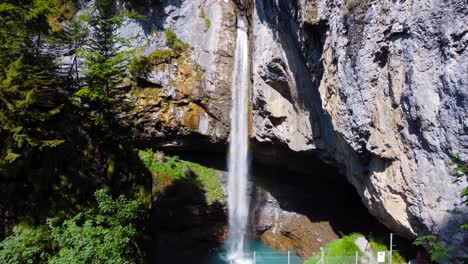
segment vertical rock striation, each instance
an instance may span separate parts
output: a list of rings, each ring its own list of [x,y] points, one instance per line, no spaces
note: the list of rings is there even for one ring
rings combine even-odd
[[[445,241],[461,250],[466,250],[466,233],[459,232],[459,224],[467,219],[467,208],[459,205],[461,186],[454,184],[449,163],[451,155],[459,152],[463,160],[468,158],[468,127],[466,114],[468,109],[468,61],[466,47],[468,40],[468,12],[463,1],[378,1],[356,0],[339,1],[327,0],[280,1],[258,0],[255,4],[253,23],[254,138],[258,142],[280,146],[295,152],[313,153],[327,161],[338,164],[359,193],[364,203],[374,215],[389,227],[409,237],[413,237],[429,232],[440,234]]]

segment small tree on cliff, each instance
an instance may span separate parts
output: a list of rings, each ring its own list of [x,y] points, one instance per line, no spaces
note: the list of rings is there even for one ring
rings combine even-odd
[[[85,68],[83,72],[85,85],[75,93],[81,100],[82,105],[87,107],[106,120],[110,112],[116,97],[117,85],[122,75],[125,61],[124,53],[120,52],[124,44],[124,40],[116,34],[123,21],[123,17],[119,15],[115,1],[107,0],[96,0],[94,5],[89,14],[81,17],[89,26],[91,32],[88,42],[80,52],[80,54],[84,59],[84,64]]]

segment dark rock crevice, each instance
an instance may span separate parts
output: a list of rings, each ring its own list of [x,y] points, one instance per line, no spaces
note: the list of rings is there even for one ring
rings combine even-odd
[[[298,172],[277,164],[256,162],[252,169],[253,180],[257,187],[257,191],[253,193],[253,214],[252,224],[256,235],[264,242],[277,249],[295,251],[300,256],[305,259],[320,251],[320,248],[344,234],[361,233],[367,236],[386,237],[390,231],[373,216],[369,212],[362,202],[354,187],[339,172],[337,168],[326,164],[315,158],[310,158],[308,171]]]

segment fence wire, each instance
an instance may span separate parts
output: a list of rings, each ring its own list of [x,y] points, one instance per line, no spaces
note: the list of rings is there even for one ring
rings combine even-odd
[[[383,258],[383,262],[378,262],[378,252],[368,252],[364,253],[360,252],[354,252],[344,253],[340,256],[331,256],[324,252],[320,252],[307,261],[303,261],[292,252],[288,253],[274,252],[255,252],[251,254],[251,259],[253,259],[255,264],[301,264],[305,263],[310,264],[379,264],[383,263],[385,264],[389,264],[389,252],[384,252],[385,257]]]

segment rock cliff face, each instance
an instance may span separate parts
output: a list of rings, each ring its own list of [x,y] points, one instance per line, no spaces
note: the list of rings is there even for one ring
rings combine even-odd
[[[466,208],[459,206],[460,186],[454,185],[448,164],[452,155],[459,152],[464,159],[468,158],[468,129],[466,116],[468,105],[467,55],[466,46],[468,42],[467,11],[462,1],[441,2],[437,1],[366,1],[362,0],[334,1],[265,1],[257,1],[253,19],[253,75],[254,137],[257,141],[285,145],[294,152],[311,152],[340,166],[350,182],[355,186],[371,213],[392,229],[411,237],[427,232],[435,232],[454,245],[466,245],[466,234],[453,235],[460,222],[467,217]]]
[[[128,97],[139,106],[132,116],[136,138],[166,146],[189,146],[195,137],[211,142],[226,142],[229,133],[230,85],[235,39],[236,14],[246,8],[245,14],[249,16],[252,66],[252,137],[254,154],[268,162],[279,157],[290,165],[307,171],[307,159],[319,158],[338,167],[356,189],[369,211],[390,228],[410,238],[431,232],[439,234],[448,243],[460,249],[461,254],[468,254],[467,235],[457,231],[460,223],[468,218],[466,207],[459,205],[461,186],[452,183],[451,169],[448,165],[451,155],[458,153],[463,160],[468,159],[468,11],[465,0],[438,1],[372,0],[256,0],[237,8],[233,0],[167,0],[150,12],[147,24],[129,21],[121,31],[136,37],[135,46],[145,46],[145,55],[165,47],[163,28],[171,28],[180,39],[190,45],[190,49],[180,56],[153,68],[142,78],[144,85]],[[301,157],[295,164],[291,156]],[[153,88],[152,92],[141,92]]]
[[[141,55],[151,57],[154,52],[158,53],[160,59],[151,67],[149,72],[139,73],[137,84],[129,93],[129,100],[135,103],[136,109],[128,116],[133,124],[135,137],[145,143],[151,142],[163,147],[182,147],[186,148],[198,146],[211,147],[209,143],[225,142],[229,132],[230,95],[231,77],[235,40],[235,27],[236,21],[235,6],[234,2],[214,1],[188,1],[172,0],[141,8],[141,12],[148,18],[144,21],[128,20],[119,30],[119,34],[131,40],[133,47],[142,47]],[[185,51],[168,56],[163,52],[170,51],[171,47],[167,40],[167,29],[174,33],[177,38],[188,45]]]

